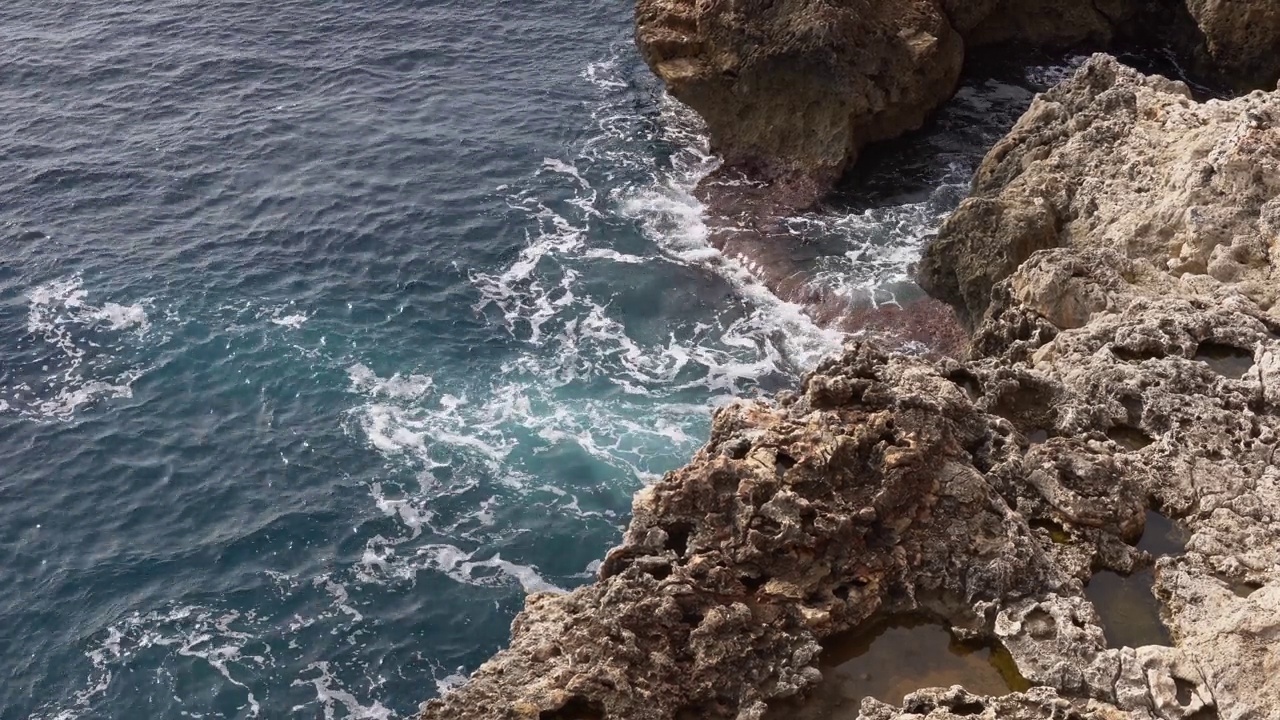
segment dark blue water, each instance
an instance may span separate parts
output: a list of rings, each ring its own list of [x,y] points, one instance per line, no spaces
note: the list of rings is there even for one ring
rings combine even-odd
[[[595,562],[618,536],[638,486],[685,461],[706,434],[710,406],[786,385],[840,341],[766,293],[745,271],[709,250],[691,185],[713,166],[694,118],[662,94],[632,49],[629,2],[393,0],[199,1],[11,0],[0,7],[0,642],[0,718],[403,718],[500,648],[527,591],[566,589],[590,580]],[[865,208],[797,219],[798,234],[820,235],[843,248],[814,269],[852,292],[892,297],[928,228],[958,199],[974,161],[1030,97],[1021,88],[976,83],[933,131],[928,151],[886,166],[886,178],[910,175],[910,191]]]

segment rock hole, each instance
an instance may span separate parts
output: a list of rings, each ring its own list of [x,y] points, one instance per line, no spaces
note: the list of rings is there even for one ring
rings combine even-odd
[[[1180,706],[1185,707],[1189,705],[1197,697],[1195,691],[1195,684],[1181,678],[1174,677],[1175,689],[1175,697]]]
[[[1187,716],[1185,720],[1220,720],[1220,717],[1216,709],[1212,707],[1205,707]]]
[[[1007,420],[1030,438],[1038,432],[1043,432],[1046,441],[1049,434],[1044,428],[1054,426],[1054,394],[1051,388],[1024,381],[1016,389],[1003,393],[990,411]]]
[[[539,712],[539,720],[605,720],[606,716],[603,704],[581,696],[574,696],[558,709]]]
[[[701,609],[696,607],[691,607],[682,610],[682,620],[685,624],[695,628],[700,625],[705,616]]]
[[[665,548],[674,552],[679,557],[684,557],[687,551],[689,540],[694,528],[692,524],[685,522],[677,522],[662,527],[667,534],[668,538],[665,544]]]
[[[772,703],[765,720],[826,720],[857,717],[862,698],[871,697],[899,706],[906,695],[923,688],[960,685],[974,695],[1004,695],[1012,691],[1025,691],[1031,685],[1018,674],[1008,653],[1000,654],[1001,648],[959,643],[944,625],[918,617],[900,617],[874,626],[828,638],[823,644],[824,650],[819,662],[824,680],[807,696]],[[976,714],[985,711],[974,702],[957,705],[966,710],[960,714]]]
[[[790,455],[779,451],[776,455],[776,464],[784,470],[784,471],[793,468],[798,462]]]
[[[1165,353],[1161,350],[1124,348],[1113,345],[1111,349],[1113,355],[1122,361],[1131,362],[1140,362],[1151,359],[1157,359],[1165,357]]]
[[[1236,596],[1243,598],[1249,597],[1264,586],[1260,583],[1248,581],[1235,580],[1223,575],[1219,574],[1214,576],[1225,585],[1229,587]]]
[[[1121,398],[1120,402],[1126,411],[1128,423],[1132,425],[1137,426],[1141,421],[1144,409],[1144,404],[1140,398],[1134,397]]]
[[[1145,515],[1144,528],[1142,536],[1137,545],[1137,549],[1159,556],[1176,556],[1185,552],[1189,534],[1173,521],[1155,510],[1149,509]]]
[[[1217,373],[1225,377],[1236,379],[1242,379],[1254,366],[1254,356],[1252,352],[1229,345],[1210,342],[1204,342],[1199,345],[1195,354],[1194,359],[1206,364]]]
[[[1172,639],[1160,616],[1160,605],[1153,591],[1154,583],[1154,572],[1147,568],[1127,577],[1111,571],[1098,572],[1090,580],[1085,589],[1085,595],[1093,604],[1099,615],[1105,639],[1110,647],[1115,648],[1151,645],[1172,646]]]
[[[1246,582],[1241,583],[1232,583],[1232,590],[1237,596],[1246,598],[1264,587],[1258,583]]]
[[[645,568],[645,572],[646,572],[657,580],[660,581],[665,579],[671,575],[672,569],[668,563],[663,565],[658,565]]]
[[[1107,437],[1124,451],[1137,452],[1149,446],[1154,443],[1154,439],[1142,431],[1134,427],[1122,425],[1113,427],[1107,431]]]
[[[1036,640],[1047,640],[1057,635],[1056,621],[1052,615],[1040,608],[1033,610],[1024,618],[1024,622],[1030,635]]]
[[[850,597],[852,588],[849,585],[843,584],[836,587],[833,591],[833,596],[842,601],[846,600]]]
[[[966,391],[966,392],[973,400],[979,397],[983,394],[981,382],[975,375],[965,370],[957,370],[948,375],[948,379]]]
[[[986,708],[985,704],[976,700],[959,703],[951,707],[952,714],[962,716],[968,716],[981,714]]]
[[[724,455],[732,459],[744,459],[750,451],[752,447],[750,440],[743,437],[738,437],[725,442],[721,447],[720,452]]]
[[[1047,518],[1033,518],[1029,524],[1031,528],[1044,530],[1049,534],[1050,540],[1056,544],[1068,544],[1071,540],[1071,535],[1062,525]]]
[[[748,593],[754,593],[766,584],[769,578],[766,574],[760,577],[742,576],[738,577],[741,583]]]

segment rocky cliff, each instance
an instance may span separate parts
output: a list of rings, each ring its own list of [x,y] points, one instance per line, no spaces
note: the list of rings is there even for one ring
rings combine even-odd
[[[639,493],[624,541],[607,556],[596,583],[565,595],[533,595],[512,627],[512,646],[484,664],[463,687],[424,706],[424,720],[508,719],[675,720],[779,717],[823,680],[817,663],[824,641],[888,617],[923,614],[949,626],[956,635],[1005,648],[1031,690],[992,698],[954,688],[920,690],[899,706],[864,699],[861,720],[1055,719],[1120,720],[1263,720],[1280,716],[1280,327],[1274,298],[1280,254],[1273,170],[1280,151],[1275,92],[1198,104],[1175,82],[1145,78],[1100,55],[1040,101],[984,162],[975,197],[959,211],[930,253],[944,296],[966,310],[975,328],[970,359],[926,361],[857,342],[807,376],[798,392],[727,407],[715,415],[710,441],[687,466]],[[1170,646],[1109,647],[1083,585],[1100,569],[1126,573],[1151,567]],[[1151,508],[1177,520],[1191,535],[1185,554],[1157,559],[1133,546]]]
[[[726,164],[757,178],[785,185],[800,205],[810,202],[831,185],[865,143],[891,138],[920,125],[955,89],[963,59],[962,41],[934,0],[862,3],[821,0],[737,0],[730,2],[683,0],[641,0],[636,9],[638,43],[648,63],[674,96],[692,107],[707,121],[714,149],[724,156]]]
[[[776,185],[787,205],[805,206],[820,198],[867,144],[916,130],[954,91],[967,48],[1024,43],[1042,48],[1086,47],[1104,48],[1122,41],[1174,48],[1207,75],[1241,88],[1273,88],[1280,75],[1280,6],[1271,0],[799,0],[637,0],[637,41],[647,62],[673,95],[698,111],[707,121],[714,150],[724,157],[726,169]]]

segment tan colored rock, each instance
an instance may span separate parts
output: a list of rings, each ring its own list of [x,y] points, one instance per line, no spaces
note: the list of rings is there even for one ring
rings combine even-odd
[[[746,169],[757,177],[799,187],[796,204],[810,203],[827,189],[867,143],[898,136],[920,126],[932,111],[953,94],[961,71],[963,44],[934,0],[903,0],[852,3],[845,0],[638,0],[636,8],[637,42],[647,62],[675,97],[690,106],[706,120],[714,149],[733,167]]]
[[[1205,38],[1205,51],[1211,64],[1241,87],[1271,89],[1280,77],[1280,5],[1272,0],[1186,0],[1187,7]]]
[[[919,280],[932,294],[954,304],[974,324],[983,317],[993,287],[1036,251],[1056,246],[1112,248],[1178,275],[1205,275],[1233,285],[1267,311],[1280,300],[1274,257],[1280,238],[1280,92],[1258,92],[1228,101],[1195,102],[1183,84],[1143,75],[1106,56],[1094,56],[1069,81],[1040,96],[1007,137],[990,150],[974,180],[974,192],[944,224],[922,260]]]

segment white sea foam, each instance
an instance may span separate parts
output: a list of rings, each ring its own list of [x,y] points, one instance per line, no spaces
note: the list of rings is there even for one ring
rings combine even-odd
[[[116,331],[131,329],[136,329],[143,334],[150,329],[150,323],[145,309],[139,305],[123,305],[108,302],[94,312],[95,317],[105,323],[108,329]]]
[[[309,319],[308,315],[301,313],[293,313],[293,314],[277,316],[270,319],[273,324],[292,329],[299,329]]]
[[[273,660],[267,651],[257,652],[261,645],[251,630],[257,623],[257,617],[234,611],[219,611],[193,606],[181,606],[165,611],[131,615],[107,628],[105,632],[85,654],[91,668],[83,689],[60,706],[40,710],[30,719],[65,720],[95,716],[94,703],[108,691],[117,674],[128,671],[145,657],[153,658],[157,655],[186,658],[204,663],[242,692],[244,717],[260,717],[261,705],[245,679],[267,667]]]
[[[27,293],[28,306],[27,329],[29,336],[52,349],[54,354],[41,356],[40,365],[17,369],[23,379],[14,385],[0,388],[0,412],[14,412],[33,419],[48,420],[69,420],[81,409],[103,401],[132,397],[132,385],[145,370],[123,362],[117,355],[130,352],[144,343],[151,328],[145,304],[93,303],[80,275],[72,275],[31,288]]]
[[[584,506],[579,491],[547,484],[538,454],[575,451],[610,469],[625,498],[640,483],[651,480],[698,446],[711,409],[767,380],[788,378],[839,346],[839,335],[817,328],[798,306],[779,301],[740,265],[708,246],[702,208],[692,194],[695,183],[715,166],[696,116],[667,97],[660,100],[660,122],[653,125],[635,113],[634,92],[615,59],[591,65],[583,76],[599,93],[594,132],[572,157],[544,159],[527,181],[505,189],[507,206],[526,224],[526,242],[505,268],[473,270],[469,276],[481,299],[475,309],[504,325],[518,347],[496,378],[466,377],[449,367],[409,373],[377,371],[360,362],[348,368],[350,391],[359,397],[350,428],[387,459],[391,472],[368,487],[373,506],[401,528],[368,540],[356,572],[365,583],[413,581],[421,572],[437,573],[466,584],[523,587],[526,591],[559,589],[536,568],[494,550],[519,529],[494,524],[510,509],[537,504],[583,522],[618,524],[615,512]],[[663,338],[642,334],[594,284],[621,265],[665,274],[685,265],[737,290],[737,300],[693,324],[678,316]],[[622,248],[612,227],[630,224],[644,232]],[[656,142],[674,148],[674,155],[662,161],[651,151]],[[446,470],[447,481],[435,481],[435,470]]]
[[[365,398],[353,414],[369,444],[392,461],[407,463],[421,478],[447,467],[448,487],[428,482],[417,488],[389,478],[370,487],[370,496],[384,516],[396,519],[404,534],[371,541],[360,563],[364,581],[411,578],[424,571],[441,573],[459,582],[493,582],[498,575],[534,588],[547,581],[533,568],[477,565],[478,548],[513,530],[491,527],[496,510],[547,495],[557,510],[586,520],[599,514],[583,510],[577,491],[548,484],[527,461],[531,453],[568,446],[613,469],[628,488],[657,476],[671,458],[685,457],[700,441],[709,409],[758,386],[764,379],[794,377],[840,347],[843,335],[816,326],[801,306],[778,299],[760,282],[754,260],[729,258],[710,246],[703,208],[692,192],[697,182],[716,167],[698,117],[668,96],[658,95],[657,118],[636,116],[634,90],[616,59],[590,65],[583,76],[599,93],[591,133],[571,156],[544,159],[526,182],[503,188],[509,208],[526,222],[526,241],[510,265],[469,275],[481,299],[475,309],[505,325],[518,350],[490,384],[475,378],[444,379],[445,368],[414,381],[396,374],[377,374],[361,364],[351,369],[352,390]],[[797,239],[820,236],[838,249],[813,265],[815,280],[854,300],[894,304],[924,241],[964,193],[977,153],[930,159],[930,187],[915,198],[858,211],[811,213],[788,220]],[[665,338],[645,337],[597,286],[622,264],[638,272],[667,273],[666,266],[694,269],[729,287],[740,302],[684,327],[676,316]],[[1003,112],[1030,97],[1026,90],[996,83],[963,88],[956,111],[967,125],[966,114]],[[615,227],[638,227],[648,246],[620,246]],[[434,537],[471,539],[475,543],[414,543],[429,533]],[[470,496],[489,497],[485,508]]]
[[[317,705],[322,709],[324,720],[333,720],[340,705],[343,712],[342,717],[352,720],[390,720],[393,716],[390,710],[377,701],[364,705],[349,691],[342,688],[333,677],[329,662],[316,662],[307,667],[306,674],[314,676],[309,678],[301,678],[293,682],[294,686],[312,685],[316,692],[316,699],[311,702],[293,707],[291,712],[298,713],[305,710],[312,705]]]
[[[285,690],[271,676],[278,670],[292,668],[292,686],[315,686],[316,700],[292,708],[296,714],[313,705],[327,717],[389,719],[393,714],[377,699],[362,701],[349,684],[366,672],[364,668],[311,662],[309,656],[317,643],[317,634],[344,636],[344,642],[356,642],[364,619],[344,582],[325,574],[306,582],[282,573],[269,573],[281,598],[312,609],[309,614],[279,616],[194,605],[182,605],[163,610],[129,615],[96,634],[84,653],[90,667],[82,689],[61,703],[45,706],[32,715],[30,720],[72,720],[102,716],[98,703],[105,698],[116,680],[159,667],[155,682],[166,685],[175,706],[174,716],[223,717],[209,714],[208,699],[203,693],[189,698],[179,693],[173,668],[195,663],[215,672],[226,684],[219,692],[240,700],[233,717],[254,718],[265,716],[264,707]]]
[[[1073,75],[1078,68],[1088,60],[1089,55],[1075,55],[1065,59],[1062,64],[1028,67],[1026,71],[1026,78],[1036,84],[1049,87],[1059,84]]]

